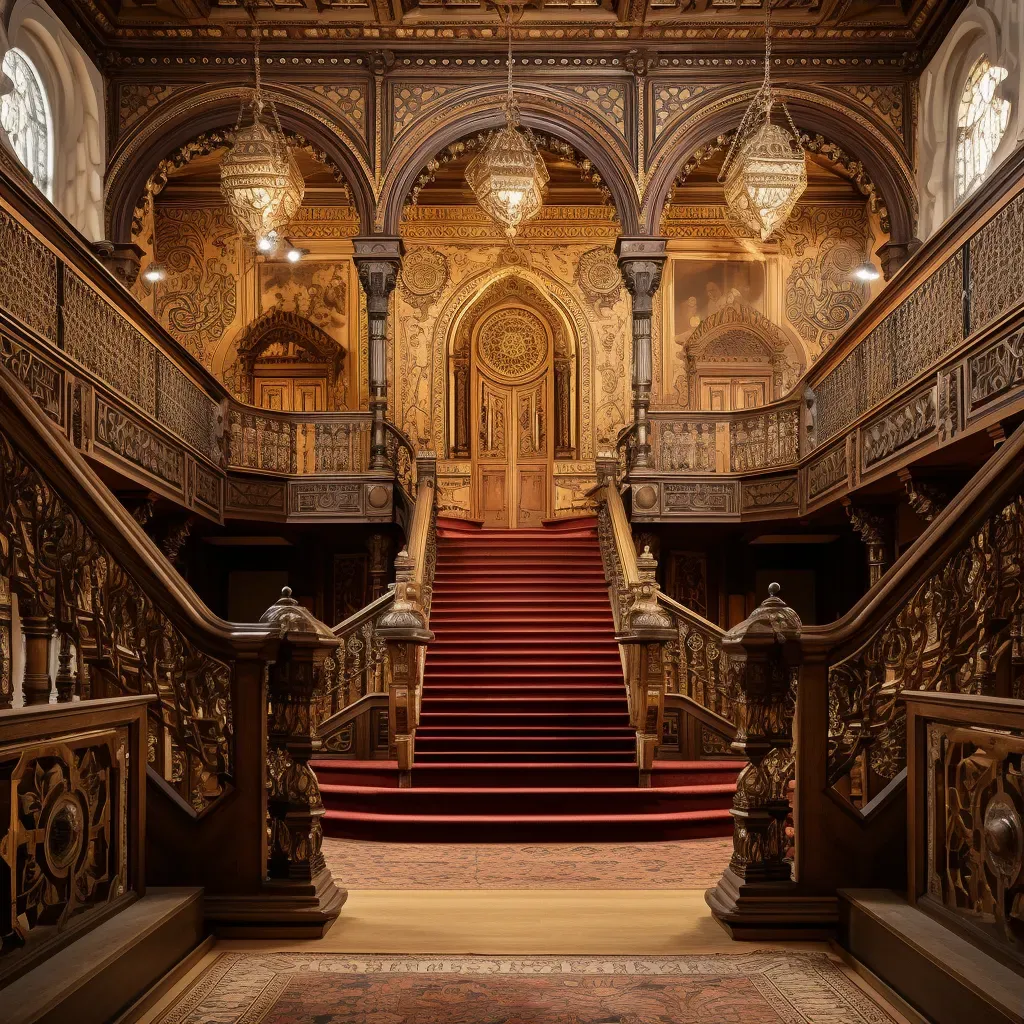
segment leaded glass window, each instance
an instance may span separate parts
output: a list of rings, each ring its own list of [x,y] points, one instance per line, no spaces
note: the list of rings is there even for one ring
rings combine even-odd
[[[1010,113],[1010,102],[998,96],[998,86],[1007,76],[1007,70],[991,64],[987,57],[981,56],[970,69],[962,94],[957,115],[957,128],[955,200],[959,202],[971,193],[981,182],[1008,126]]]
[[[10,140],[16,155],[29,171],[35,183],[48,197],[52,199],[52,124],[48,102],[38,72],[25,53],[14,47],[5,54],[2,64],[3,71],[14,87],[0,98],[0,121]]]

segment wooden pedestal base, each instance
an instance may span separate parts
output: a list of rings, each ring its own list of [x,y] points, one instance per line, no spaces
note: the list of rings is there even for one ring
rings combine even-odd
[[[836,897],[815,897],[801,896],[795,883],[788,881],[748,883],[730,867],[716,886],[706,891],[705,898],[716,920],[735,940],[820,940],[834,937],[838,921],[838,906]]]
[[[325,868],[311,883],[296,883],[267,881],[258,895],[223,896],[207,897],[205,915],[207,924],[217,936],[237,938],[318,938],[323,936],[335,922],[349,894],[335,882],[329,870]]]

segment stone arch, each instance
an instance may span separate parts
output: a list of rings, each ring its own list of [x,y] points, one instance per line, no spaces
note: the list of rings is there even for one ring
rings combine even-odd
[[[567,343],[575,348],[578,420],[579,430],[577,449],[580,460],[594,458],[592,377],[593,339],[586,315],[566,288],[550,276],[526,267],[505,266],[477,275],[465,281],[446,302],[435,324],[432,346],[432,393],[431,426],[435,445],[446,451],[449,404],[447,393],[449,357],[464,321],[490,289],[508,279],[516,279],[533,289],[534,293],[546,301],[547,308],[558,320],[564,330]]]
[[[494,84],[466,90],[458,101],[425,118],[405,132],[389,158],[378,202],[376,217],[377,229],[386,234],[398,235],[404,205],[413,185],[429,160],[448,145],[476,132],[485,132],[504,124],[503,87]],[[605,124],[578,107],[567,102],[563,95],[540,86],[516,86],[523,124],[562,139],[591,160],[609,190],[624,234],[637,234],[640,213],[634,170],[622,139]]]
[[[827,139],[843,139],[843,148],[862,162],[870,178],[879,189],[890,215],[890,243],[895,246],[905,246],[913,240],[917,214],[916,184],[912,170],[904,155],[869,118],[834,99],[799,89],[779,87],[775,93],[787,103],[801,132],[821,135]],[[723,92],[703,105],[690,117],[683,120],[664,137],[653,156],[641,217],[643,229],[656,234],[673,183],[679,172],[702,144],[735,130],[755,91],[751,87],[738,93]]]
[[[768,397],[769,401],[783,398],[804,374],[808,361],[804,348],[796,339],[751,306],[741,305],[728,305],[704,318],[687,339],[684,348],[689,406],[696,409],[700,403],[695,389],[700,370],[718,366],[763,366],[771,372],[772,392]]]
[[[107,170],[105,201],[109,237],[117,241],[130,240],[133,213],[147,181],[167,154],[205,133],[233,128],[237,119],[239,98],[238,87],[212,87],[202,86],[176,94],[159,106],[136,126],[112,155]],[[276,104],[284,131],[299,135],[324,153],[329,163],[342,171],[358,216],[361,231],[368,231],[373,223],[374,195],[371,170],[360,140],[348,126],[331,118],[327,111],[311,103],[306,95],[278,84],[264,86],[264,91]]]

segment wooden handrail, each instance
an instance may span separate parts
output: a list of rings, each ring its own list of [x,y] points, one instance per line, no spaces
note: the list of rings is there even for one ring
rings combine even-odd
[[[604,500],[607,506],[611,535],[619,562],[625,587],[631,587],[640,583],[640,578],[630,525],[620,494],[614,483],[610,483],[597,493],[598,501]]]

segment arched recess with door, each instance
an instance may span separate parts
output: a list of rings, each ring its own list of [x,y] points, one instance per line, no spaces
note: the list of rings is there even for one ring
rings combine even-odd
[[[491,526],[534,526],[554,513],[554,460],[575,459],[580,451],[581,411],[591,399],[581,386],[580,338],[573,322],[537,281],[514,269],[479,285],[447,329],[445,347],[447,406],[445,432],[449,457],[471,461],[472,494],[468,496],[474,517]]]

